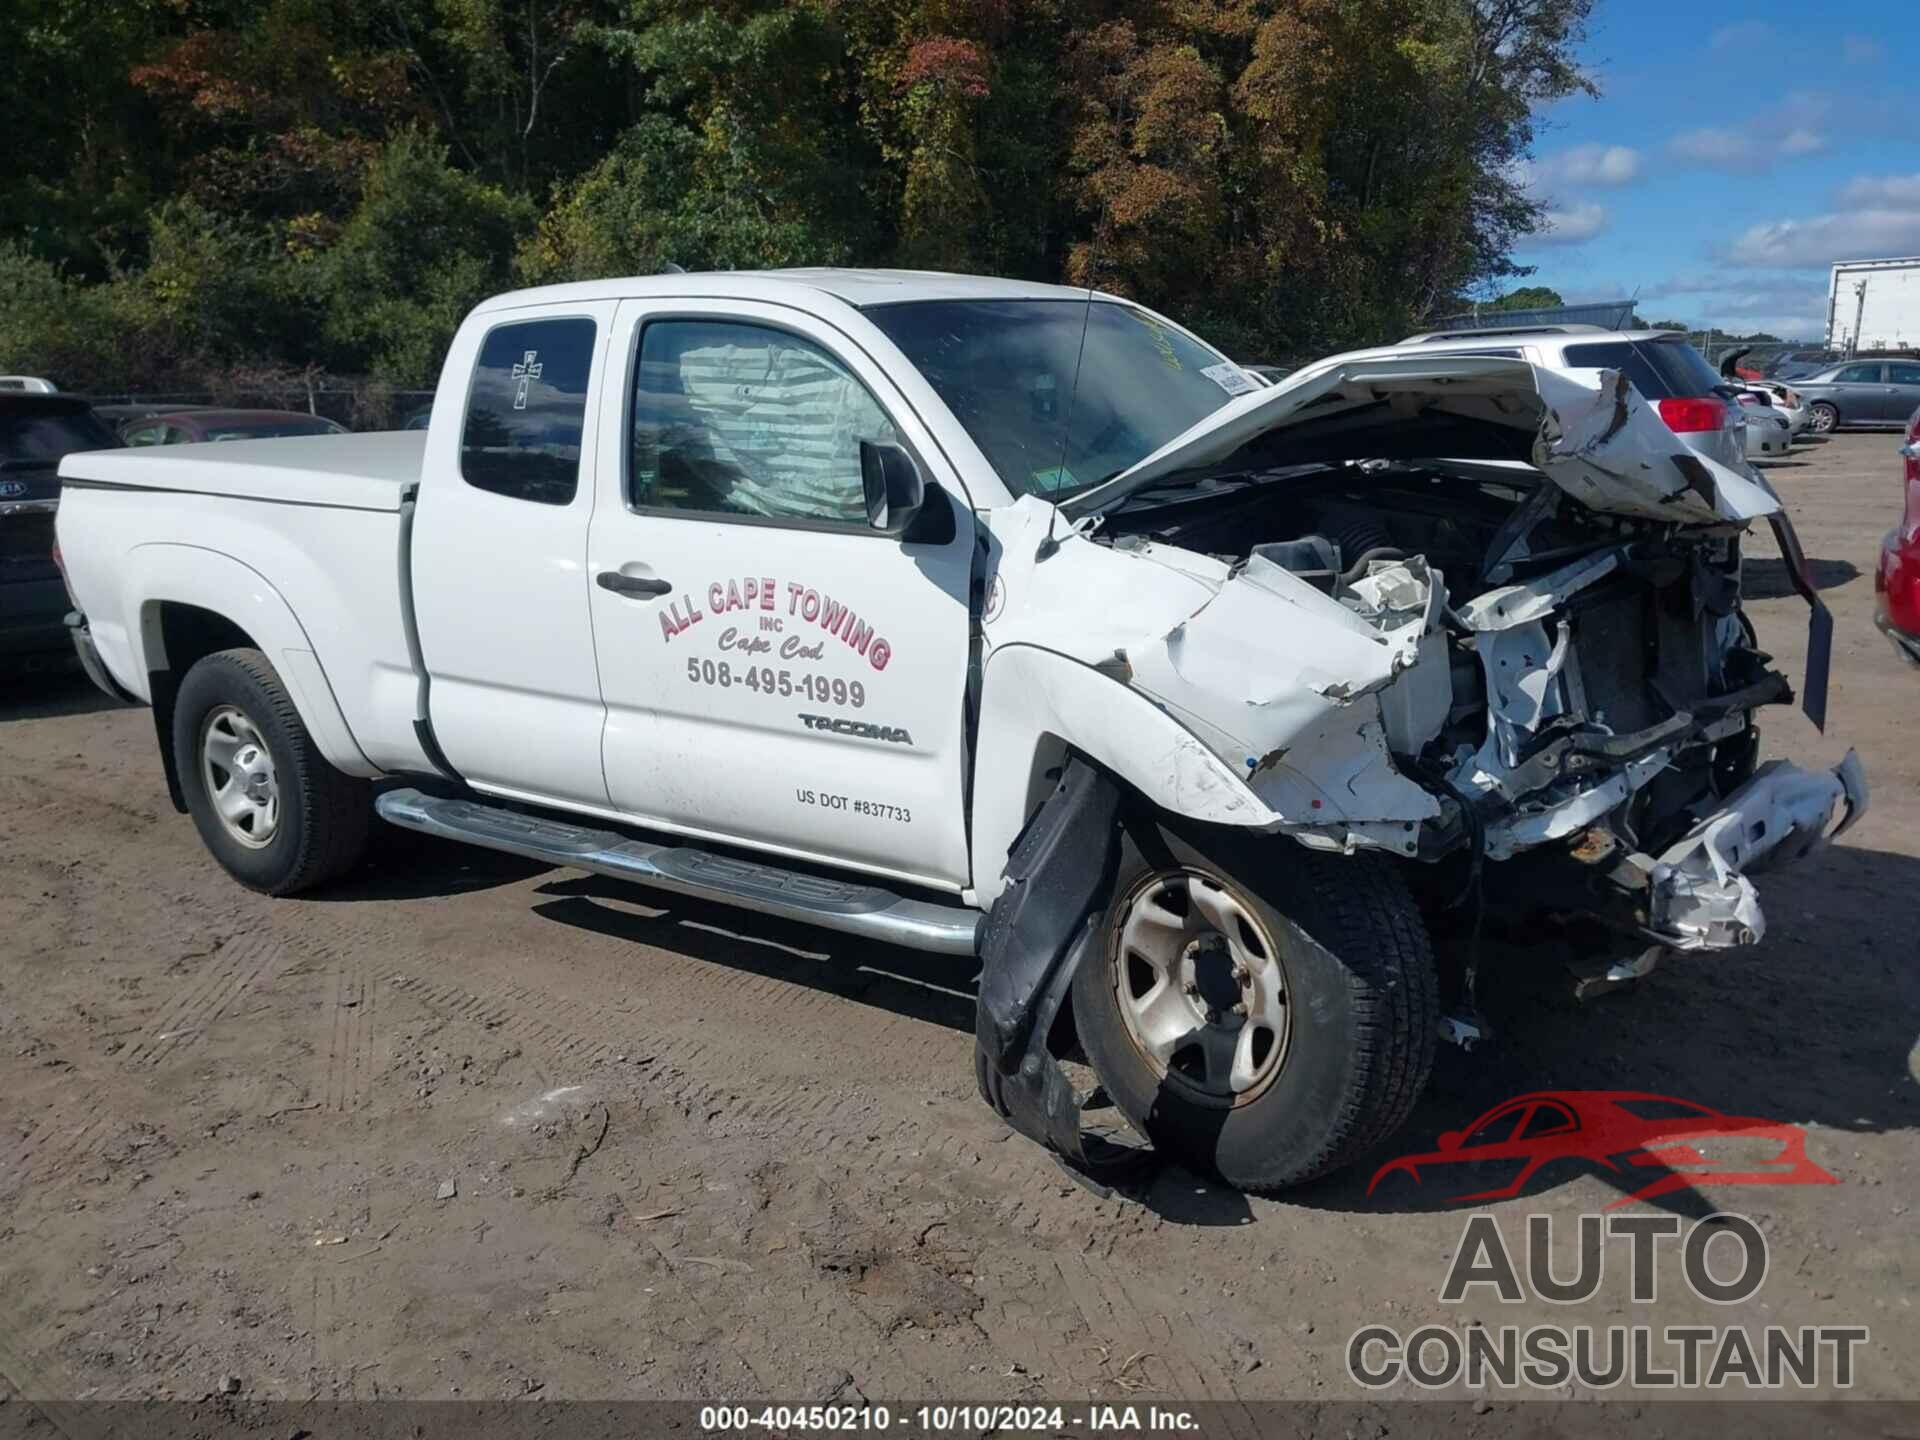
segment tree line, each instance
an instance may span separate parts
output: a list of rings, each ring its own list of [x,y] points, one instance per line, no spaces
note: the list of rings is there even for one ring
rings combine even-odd
[[[51,374],[73,389],[216,388],[322,374],[429,385],[457,321],[476,300],[507,287],[657,270],[880,263],[1100,285],[1163,309],[1250,361],[1296,357],[1396,335],[1521,271],[1510,252],[1542,217],[1517,180],[1541,103],[1593,87],[1575,58],[1591,0],[427,0],[8,0],[0,9],[0,49],[14,70],[0,97],[12,162],[0,185],[0,370]]]

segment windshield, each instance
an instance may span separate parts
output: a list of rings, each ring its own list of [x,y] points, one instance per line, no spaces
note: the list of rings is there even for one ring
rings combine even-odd
[[[928,380],[1016,496],[1029,493],[1052,499],[1097,485],[1147,456],[1237,395],[1260,385],[1223,356],[1155,317],[1130,306],[1108,301],[1004,300],[911,302],[871,308],[866,312]]]

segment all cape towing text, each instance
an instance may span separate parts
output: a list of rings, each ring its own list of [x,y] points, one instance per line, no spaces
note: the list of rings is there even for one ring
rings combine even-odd
[[[784,583],[785,603],[780,605],[781,588],[772,577],[748,577],[741,580],[715,581],[706,588],[707,611],[702,611],[692,595],[670,602],[659,614],[663,637],[669,641],[708,616],[741,611],[759,611],[759,632],[743,635],[733,628],[721,636],[721,647],[749,654],[772,653],[775,643],[763,632],[784,633],[787,618],[817,626],[843,641],[850,649],[867,659],[875,671],[884,671],[892,656],[891,643],[876,634],[874,627],[841,602],[812,587],[794,581]],[[809,646],[792,635],[780,643],[781,658],[819,658],[819,646]]]

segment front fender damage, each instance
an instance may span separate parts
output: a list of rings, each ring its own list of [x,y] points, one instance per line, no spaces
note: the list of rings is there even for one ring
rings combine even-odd
[[[976,1078],[982,1098],[1015,1129],[1044,1145],[1084,1176],[1100,1182],[1129,1178],[1151,1156],[1149,1151],[1115,1144],[1082,1129],[1082,1104],[1051,1046],[1055,1022],[1066,1005],[1075,973],[1098,948],[1100,931],[1093,921],[1104,911],[1118,858],[1120,790],[1111,779],[1079,756],[1069,756],[1058,783],[1009,854],[1004,887],[984,926],[976,1022]]]
[[[1267,825],[1322,848],[1384,847],[1411,855],[1417,848],[1417,826],[1442,815],[1439,799],[1396,769],[1392,755],[1414,753],[1438,733],[1453,698],[1444,641],[1438,626],[1446,595],[1443,578],[1418,558],[1381,568],[1354,587],[1357,609],[1342,604],[1256,550],[1246,565],[1193,613],[1156,640],[1127,651],[1133,686],[1178,719],[1245,776],[1248,786],[1273,814]]]

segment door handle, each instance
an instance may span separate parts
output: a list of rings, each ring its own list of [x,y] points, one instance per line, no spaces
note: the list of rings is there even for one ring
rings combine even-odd
[[[629,576],[617,571],[604,571],[596,575],[596,583],[602,588],[623,595],[642,597],[655,597],[669,593],[672,589],[671,584],[663,579]]]

